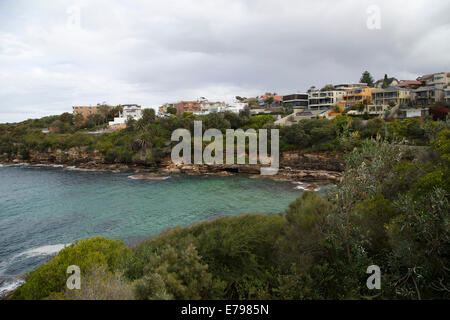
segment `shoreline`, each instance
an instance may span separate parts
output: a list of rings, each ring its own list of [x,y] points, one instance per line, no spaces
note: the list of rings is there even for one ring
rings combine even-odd
[[[260,172],[261,165],[238,164],[219,164],[215,165],[197,164],[184,164],[178,165],[171,163],[159,166],[147,166],[132,164],[114,164],[92,163],[83,163],[76,165],[69,165],[65,163],[50,162],[36,162],[32,161],[24,162],[15,160],[11,162],[0,162],[0,166],[5,167],[47,167],[86,172],[101,172],[124,173],[132,173],[128,178],[139,180],[164,180],[173,175],[180,174],[184,174],[194,176],[232,176],[239,175],[246,176],[252,179],[270,179],[276,181],[287,181],[316,184],[316,185],[333,184],[338,183],[342,177],[341,172],[328,170],[314,170],[298,169],[286,166],[280,167],[278,173],[274,175],[261,175]]]

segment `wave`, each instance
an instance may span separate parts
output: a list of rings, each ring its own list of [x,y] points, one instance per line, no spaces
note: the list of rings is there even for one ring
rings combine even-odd
[[[54,245],[47,245],[36,248],[30,249],[19,254],[13,257],[18,257],[23,256],[32,257],[41,255],[45,255],[47,256],[55,254],[67,246],[71,245],[69,244],[58,244]]]
[[[57,164],[36,164],[32,166],[35,167],[44,167],[59,168],[63,168],[64,166],[65,165]]]
[[[136,175],[131,175],[126,178],[128,178],[134,180],[166,180],[170,178],[170,176],[154,176],[146,177],[138,174]]]
[[[16,164],[11,164],[5,166],[7,167],[27,167],[31,165],[28,163],[14,163]]]
[[[26,281],[20,276],[16,276],[18,277],[10,277],[3,280],[0,279],[0,299],[5,296],[6,296],[13,291],[18,287],[24,283]]]
[[[293,181],[292,183],[298,185],[293,189],[307,191],[312,191],[316,192],[320,191],[320,187],[316,185],[310,184],[306,184],[302,182],[298,181]]]
[[[22,260],[40,256],[49,256],[57,254],[61,250],[66,247],[70,245],[70,243],[68,244],[45,245],[40,247],[29,249],[23,252],[17,254],[13,256],[9,259],[0,263],[0,276],[2,276],[7,269],[14,263],[19,259],[19,262],[22,262]]]

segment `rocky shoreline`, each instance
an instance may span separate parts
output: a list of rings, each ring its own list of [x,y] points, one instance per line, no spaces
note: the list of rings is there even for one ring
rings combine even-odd
[[[174,174],[231,176],[239,174],[249,176],[253,178],[266,178],[279,181],[299,181],[317,184],[334,184],[340,181],[344,165],[342,159],[337,155],[322,153],[314,154],[299,152],[283,152],[280,156],[280,167],[277,175],[265,176],[260,175],[261,165],[219,164],[215,165],[199,164],[186,164],[176,165],[168,158],[156,165],[113,163],[107,163],[99,151],[88,152],[82,148],[73,148],[66,151],[59,150],[44,152],[30,152],[29,158],[25,160],[18,156],[11,160],[4,155],[0,155],[0,163],[5,166],[12,165],[55,166],[74,170],[100,172],[131,172],[131,179],[163,180]]]

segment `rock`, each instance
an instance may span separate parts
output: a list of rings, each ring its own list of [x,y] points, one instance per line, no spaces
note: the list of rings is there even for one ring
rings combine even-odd
[[[161,180],[165,180],[169,177],[165,176],[161,176],[155,173],[147,173],[145,174],[136,174],[129,177],[129,178],[134,179],[152,180],[158,181]]]

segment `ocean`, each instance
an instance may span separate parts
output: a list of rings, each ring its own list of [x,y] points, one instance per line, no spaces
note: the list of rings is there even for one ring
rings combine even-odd
[[[266,179],[254,179],[244,176],[221,177],[217,176],[197,176],[175,175],[161,181],[137,180],[129,178],[132,173],[89,172],[58,166],[32,166],[23,164],[10,166],[0,166],[0,296],[23,282],[23,274],[36,268],[47,261],[65,246],[77,240],[98,236],[114,239],[118,238],[131,245],[175,226],[184,226],[218,217],[248,213],[267,213],[272,214],[283,212],[291,201],[301,194],[301,186],[292,182],[279,182]],[[322,187],[319,192],[323,192],[326,187]]]

